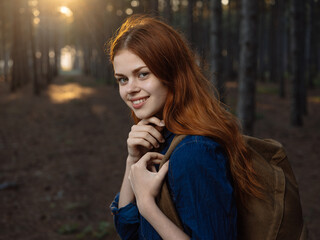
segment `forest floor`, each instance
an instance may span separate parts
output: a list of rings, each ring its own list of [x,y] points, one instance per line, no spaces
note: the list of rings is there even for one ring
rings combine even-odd
[[[31,86],[24,88],[13,94],[9,94],[7,85],[0,80],[0,239],[17,240],[118,239],[113,226],[109,205],[120,187],[126,158],[126,140],[131,124],[129,111],[118,95],[117,87],[103,85],[83,76],[64,76],[56,79],[40,97],[33,96]],[[310,90],[308,99],[309,115],[304,118],[304,127],[297,128],[289,125],[289,99],[278,99],[276,86],[268,84],[258,84],[257,119],[254,136],[277,139],[285,146],[299,185],[304,217],[309,229],[309,239],[314,240],[319,239],[320,233],[320,88]],[[227,87],[227,102],[233,109],[236,102],[236,83],[228,82]]]

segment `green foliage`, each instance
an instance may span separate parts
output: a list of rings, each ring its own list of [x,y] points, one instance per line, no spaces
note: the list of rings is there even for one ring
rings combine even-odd
[[[86,202],[71,202],[73,203],[68,203],[65,207],[65,209],[70,211],[73,210],[87,207],[88,205],[88,203]]]
[[[320,74],[316,74],[318,75],[314,77],[316,78],[313,79],[314,83],[314,84],[316,87],[320,87]]]
[[[104,221],[103,221],[99,223],[99,226],[97,231],[92,234],[97,238],[100,239],[107,235],[111,233],[112,230],[113,232],[113,225],[108,222]]]
[[[66,224],[62,225],[58,230],[58,233],[62,235],[73,234],[77,232],[78,232],[79,229],[77,224],[76,223],[72,223],[70,224]]]
[[[87,237],[92,237],[98,239],[102,239],[106,236],[109,235],[115,231],[114,227],[112,226],[114,225],[109,222],[103,221],[101,221],[95,229],[92,225],[89,225],[85,227],[81,230],[76,223],[65,224],[60,227],[57,232],[61,235],[66,235],[73,234],[77,233],[76,238],[79,239],[84,239]]]
[[[51,202],[49,206],[52,210],[53,209],[56,207],[56,203]]]
[[[277,95],[279,91],[277,87],[273,86],[258,86],[257,89],[257,93],[260,94],[266,94]]]
[[[86,237],[87,236],[92,235],[93,230],[94,231],[91,225],[88,225],[90,226],[86,226],[79,234],[77,234],[76,238],[78,239],[82,239]]]
[[[77,239],[83,239],[86,237],[91,236],[98,239],[101,239],[110,234],[113,232],[114,232],[114,228],[112,224],[108,222],[104,221],[101,221],[99,224],[97,229],[94,229],[91,225],[87,226],[78,234],[76,235]]]

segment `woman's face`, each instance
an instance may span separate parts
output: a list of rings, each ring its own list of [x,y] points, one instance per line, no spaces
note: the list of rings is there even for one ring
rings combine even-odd
[[[128,50],[121,50],[115,55],[113,63],[115,76],[119,84],[119,88],[120,96],[124,101],[134,112],[139,119],[144,119],[156,116],[162,119],[162,112],[166,99],[168,93],[168,89],[162,83],[149,69],[145,63],[135,54]]]

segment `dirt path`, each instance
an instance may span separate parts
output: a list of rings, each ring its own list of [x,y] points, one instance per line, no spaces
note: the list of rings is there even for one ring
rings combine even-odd
[[[88,78],[76,76],[58,78],[41,97],[33,97],[29,87],[15,94],[9,94],[4,84],[0,82],[0,184],[7,183],[0,192],[0,239],[33,239],[117,239],[112,226],[112,217],[109,212],[108,207],[120,186],[126,153],[126,138],[130,127],[129,112],[118,96],[117,88],[101,85]],[[310,240],[316,240],[320,234],[320,186],[320,163],[319,159],[320,133],[320,90],[314,90],[310,93],[309,118],[305,120],[305,127],[297,129],[289,126],[288,100],[281,100],[270,90],[273,86],[262,86],[259,91],[264,93],[259,94],[256,131],[257,136],[277,139],[285,145],[300,186],[305,218],[310,230]],[[235,88],[230,83],[228,102],[235,103]]]

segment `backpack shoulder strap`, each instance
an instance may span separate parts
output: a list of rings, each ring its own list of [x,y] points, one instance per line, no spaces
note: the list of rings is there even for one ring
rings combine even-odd
[[[172,141],[164,157],[161,161],[160,165],[160,169],[162,167],[164,163],[166,163],[169,159],[172,153],[176,147],[186,136],[187,135],[176,135]]]
[[[174,223],[181,229],[183,230],[183,226],[178,214],[176,210],[172,199],[166,181],[164,181],[158,196],[156,200],[159,207],[162,212]],[[161,161],[159,169],[160,168],[164,165],[162,164],[166,163],[168,161],[172,153],[176,147],[186,136],[187,135],[176,135],[172,141],[164,157]]]

